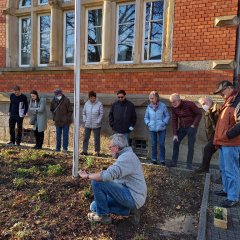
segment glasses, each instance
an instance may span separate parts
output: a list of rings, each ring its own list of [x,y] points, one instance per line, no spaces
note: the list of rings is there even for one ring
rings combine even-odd
[[[126,96],[118,96],[118,99],[122,99]]]

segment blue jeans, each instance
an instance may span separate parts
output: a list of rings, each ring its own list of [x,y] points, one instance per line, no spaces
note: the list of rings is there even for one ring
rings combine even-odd
[[[65,125],[62,127],[56,127],[56,151],[60,151],[61,149],[62,137],[62,133],[63,135],[63,150],[68,150],[69,138],[69,125]]]
[[[223,191],[227,193],[227,198],[230,200],[235,201],[239,201],[240,199],[240,146],[222,146],[220,147],[219,156],[219,164],[221,172],[223,188]]]
[[[162,130],[164,131],[153,132],[155,131],[150,131],[151,140],[152,150],[152,159],[153,161],[157,161],[157,143],[159,143],[160,158],[159,156],[160,163],[161,162],[165,162],[165,142],[166,130]]]
[[[187,168],[191,168],[192,167],[192,163],[194,152],[194,147],[196,138],[197,128],[193,128],[189,127],[190,128],[179,128],[177,132],[178,140],[177,142],[176,139],[173,143],[173,149],[172,162],[175,164],[177,164],[179,153],[179,147],[181,142],[186,135],[188,135],[188,145],[187,164]]]
[[[92,202],[90,206],[90,210],[97,213],[99,215],[107,215],[111,213],[119,215],[129,215],[130,209],[135,209],[136,207],[134,199],[133,199],[131,194],[127,187],[122,184],[113,182],[100,182],[93,180],[92,179],[91,183],[94,195],[94,202]]]

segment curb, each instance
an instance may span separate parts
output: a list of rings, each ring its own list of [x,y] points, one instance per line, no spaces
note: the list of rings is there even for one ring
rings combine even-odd
[[[201,205],[199,221],[198,228],[198,233],[197,240],[205,240],[206,238],[207,219],[207,214],[208,202],[210,186],[210,173],[207,173],[206,176],[205,180],[204,189]]]

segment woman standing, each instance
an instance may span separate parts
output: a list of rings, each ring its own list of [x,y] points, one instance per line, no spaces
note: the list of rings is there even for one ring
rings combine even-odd
[[[166,126],[168,123],[170,116],[167,109],[166,105],[164,103],[160,102],[160,98],[158,92],[154,91],[152,91],[149,95],[150,104],[148,105],[146,110],[144,119],[145,123],[148,127],[150,132],[152,148],[152,162],[153,164],[157,164],[157,142],[159,143],[160,157],[159,155],[160,164],[164,166],[165,166],[165,142],[166,130]]]
[[[83,120],[85,129],[84,134],[83,146],[83,150],[81,154],[86,155],[87,155],[89,141],[91,133],[92,129],[93,130],[94,136],[94,146],[96,155],[99,156],[100,154],[100,134],[103,116],[103,104],[96,98],[96,94],[94,91],[90,91],[88,95],[89,99],[88,100],[85,104],[83,110]]]
[[[33,124],[33,128],[36,140],[36,145],[33,147],[36,149],[42,149],[42,147],[44,139],[44,132],[47,128],[47,118],[46,103],[46,99],[44,98],[39,98],[38,92],[34,90],[33,89],[30,93],[31,97],[29,107],[29,111],[32,116],[35,120]]]

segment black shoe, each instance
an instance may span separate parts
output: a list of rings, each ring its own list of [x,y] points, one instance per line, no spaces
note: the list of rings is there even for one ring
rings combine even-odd
[[[162,166],[166,166],[165,162],[160,162],[161,167]]]
[[[214,191],[214,194],[218,196],[227,196],[227,193],[222,190],[218,191]]]
[[[20,146],[20,143],[18,142],[15,144],[18,146]]]
[[[210,172],[206,169],[200,168],[197,169],[193,171],[198,174],[206,173]]]
[[[166,166],[171,168],[172,167],[176,167],[177,165],[178,164],[172,162],[170,163]]]
[[[11,142],[8,142],[7,145],[10,146],[15,146],[15,143]]]
[[[140,220],[141,212],[140,214],[140,209],[133,209],[130,211],[129,220],[134,226],[135,226],[139,224]]]
[[[157,165],[157,161],[153,160],[150,162],[154,165]]]
[[[239,203],[239,201],[235,201],[229,200],[228,199],[226,200],[221,203],[221,207],[228,208],[230,208],[238,205]]]
[[[86,155],[87,157],[88,153],[87,152],[83,152],[83,151],[79,154],[84,155]]]

